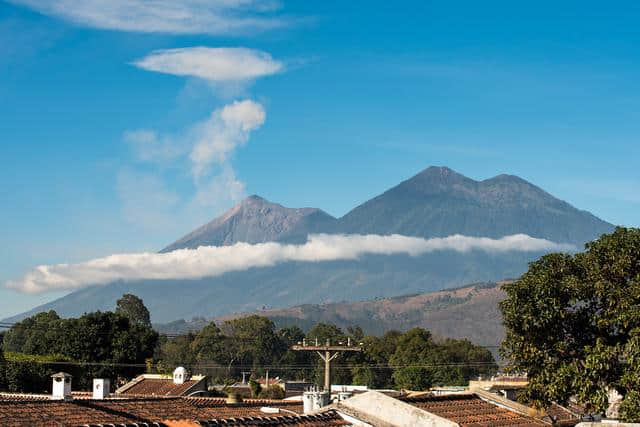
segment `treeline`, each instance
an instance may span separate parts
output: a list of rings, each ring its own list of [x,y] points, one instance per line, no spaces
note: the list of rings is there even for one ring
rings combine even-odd
[[[114,380],[130,378],[144,371],[145,362],[152,357],[158,343],[159,334],[151,328],[148,311],[137,297],[125,294],[117,303],[115,312],[95,312],[86,314],[78,318],[63,319],[59,317],[55,311],[42,312],[17,323],[3,334],[2,347],[4,354],[4,366],[0,375],[0,384],[9,391],[45,392],[51,389],[49,374],[65,370],[75,376],[73,382],[76,389],[91,389],[92,378],[110,378]],[[39,359],[25,356],[44,356]]]
[[[13,326],[4,336],[3,349],[15,358],[15,353],[45,356],[57,355],[81,363],[73,382],[82,388],[88,388],[92,378],[101,377],[124,380],[143,372],[170,373],[176,366],[186,366],[192,373],[209,375],[215,383],[226,384],[241,379],[244,371],[254,378],[266,376],[295,380],[312,380],[321,385],[325,366],[313,352],[291,350],[291,346],[305,340],[309,343],[320,342],[363,344],[363,353],[342,353],[332,364],[332,383],[366,385],[373,388],[390,388],[420,390],[439,385],[467,385],[469,378],[496,373],[497,366],[490,352],[465,340],[435,340],[429,331],[417,327],[406,332],[391,331],[381,336],[366,336],[360,327],[349,327],[346,331],[332,324],[318,323],[307,332],[294,325],[279,329],[268,318],[255,315],[207,325],[200,331],[176,336],[161,336],[151,329],[147,310],[137,297],[126,295],[118,303],[116,312],[99,312],[87,314],[77,319],[62,319],[54,312],[40,313]],[[4,387],[14,390],[33,391],[28,384],[8,384]],[[98,366],[81,362],[101,362]]]

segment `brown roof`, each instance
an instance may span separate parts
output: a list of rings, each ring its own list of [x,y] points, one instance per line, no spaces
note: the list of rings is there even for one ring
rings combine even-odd
[[[59,401],[41,401],[0,401],[0,417],[3,427],[41,426],[45,427],[65,425],[72,426],[86,424],[104,424],[111,423],[128,424],[143,420],[139,420],[127,414],[106,411],[100,408],[84,405],[85,401],[75,401],[71,402]]]
[[[0,392],[0,401],[32,401],[47,400],[51,400],[51,394],[40,394],[18,393],[14,393]]]
[[[259,410],[264,406],[276,407],[298,413],[302,413],[302,405],[298,402],[290,402],[261,399],[247,401],[236,404],[227,404],[224,399],[211,398],[161,397],[133,398],[122,398],[98,400],[88,399],[64,401],[24,399],[20,401],[15,395],[13,399],[0,400],[0,418],[2,426],[13,427],[29,425],[47,426],[52,425],[84,425],[148,423],[160,423],[170,420],[210,420],[266,418],[265,414]],[[266,419],[275,420],[296,417],[291,414],[282,414],[278,415],[267,415]]]
[[[303,406],[301,401],[291,401],[268,399],[246,399],[240,403],[232,404],[227,404],[225,398],[199,397],[183,397],[182,399],[191,405],[200,408],[216,408],[220,409],[225,408],[226,410],[235,412],[236,414],[241,411],[247,413],[264,414],[258,410],[264,406],[284,409],[295,412],[299,414],[303,414]]]
[[[462,427],[486,427],[509,426],[536,427],[546,424],[537,419],[514,412],[485,401],[474,394],[457,394],[452,395],[405,397],[403,401],[433,414],[457,423]]]
[[[566,407],[564,407],[554,402],[546,409],[547,416],[548,414],[555,421],[561,421],[580,420],[580,415],[572,411]]]
[[[342,419],[335,410],[325,411],[325,412],[313,415],[308,415],[269,417],[251,417],[223,420],[199,420],[198,424],[204,427],[225,426],[234,425],[238,426],[261,425],[284,425],[294,427],[323,427],[346,426],[351,424]]]
[[[133,384],[118,394],[124,394],[140,396],[148,395],[161,396],[179,396],[183,394],[200,381],[201,380],[190,380],[186,381],[182,384],[175,384],[172,379],[144,378],[139,378],[132,380]]]

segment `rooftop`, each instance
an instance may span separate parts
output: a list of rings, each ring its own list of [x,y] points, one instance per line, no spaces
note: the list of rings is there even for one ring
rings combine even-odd
[[[297,413],[302,413],[302,405],[298,402],[285,402],[277,400],[256,399],[228,405],[224,399],[216,398],[161,397],[131,398],[118,397],[100,400],[88,399],[76,399],[69,401],[51,400],[43,398],[37,398],[33,395],[25,396],[2,394],[0,398],[0,418],[3,426],[12,427],[31,425],[44,426],[65,424],[65,426],[114,424],[166,423],[170,420],[207,420],[205,425],[216,425],[224,420],[236,420],[234,425],[246,425],[250,421],[265,424],[266,420],[273,424],[277,425],[286,418],[291,425],[296,425],[294,421],[313,426],[314,418],[298,417],[291,414],[283,415],[266,415],[259,410],[264,406],[276,407]]]
[[[540,420],[502,407],[484,400],[476,394],[470,393],[466,394],[460,394],[433,396],[426,395],[401,399],[406,403],[456,423],[463,427],[478,427],[511,426],[533,427],[547,424]]]
[[[177,396],[188,395],[191,391],[203,388],[207,377],[201,376],[194,376],[180,384],[174,383],[173,378],[168,376],[153,374],[142,374],[116,390],[116,394],[123,394],[135,396]]]

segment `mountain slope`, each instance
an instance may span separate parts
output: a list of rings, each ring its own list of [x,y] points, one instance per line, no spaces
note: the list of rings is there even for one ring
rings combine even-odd
[[[498,304],[505,296],[498,283],[489,282],[469,285],[464,287],[419,294],[397,296],[364,301],[321,304],[307,304],[281,309],[266,310],[250,313],[268,317],[279,327],[298,325],[306,331],[319,322],[333,323],[344,329],[356,325],[361,327],[366,334],[380,335],[389,330],[405,331],[414,327],[424,327],[441,337],[466,338],[480,345],[497,346],[505,335]],[[201,318],[191,322],[176,322],[154,325],[162,332],[180,333],[192,330],[199,330],[207,324]],[[219,322],[242,315],[221,316],[215,320]]]
[[[398,234],[427,237],[457,234],[492,237],[521,233],[562,243],[573,243],[579,247],[605,233],[613,230],[613,226],[550,195],[539,188],[517,177],[504,175],[482,181],[474,181],[446,168],[429,168],[356,208],[340,219],[335,219],[317,208],[292,209],[252,196],[225,214],[167,247],[164,251],[208,245],[227,245],[242,241],[255,243],[264,241],[301,242],[311,233],[324,232]],[[154,323],[196,316],[213,317],[231,313],[312,303],[347,301],[425,292],[477,282],[494,281],[516,277],[526,270],[528,262],[538,258],[543,252],[508,252],[494,253],[475,250],[470,252],[438,251],[420,256],[396,255],[370,255],[354,260],[309,263],[289,262],[266,268],[255,268],[197,280],[155,280],[120,282],[104,286],[82,289],[13,318],[18,319],[38,311],[54,309],[64,316],[78,315],[85,311],[112,309],[118,296],[126,292],[141,296],[151,311]]]
[[[200,246],[219,246],[228,245],[238,242],[256,243],[299,238],[303,235],[321,230],[335,222],[335,218],[319,209],[313,208],[286,208],[281,205],[270,202],[258,196],[254,195],[247,198],[224,214],[190,233],[165,248],[160,252],[168,252],[176,249],[189,248],[196,248]]]
[[[612,225],[601,220],[586,211],[581,211],[547,193],[541,189],[516,176],[502,175],[482,181],[476,181],[459,174],[446,167],[431,167],[355,208],[339,220],[339,230],[348,233],[400,234],[427,237],[443,237],[458,233],[470,236],[498,238],[507,235],[521,233],[558,242],[569,243],[580,245],[612,230]]]

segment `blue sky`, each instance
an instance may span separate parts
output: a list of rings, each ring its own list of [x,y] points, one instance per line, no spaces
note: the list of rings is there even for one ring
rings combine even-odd
[[[519,175],[554,195],[617,225],[640,226],[640,174],[638,170],[640,123],[640,4],[636,2],[533,2],[526,6],[513,2],[356,2],[332,1],[310,2],[243,0],[211,1],[218,6],[201,11],[202,1],[156,2],[161,6],[181,4],[195,19],[177,23],[145,10],[145,0],[136,0],[138,13],[124,18],[91,0],[79,11],[70,0],[19,0],[0,4],[0,179],[2,244],[0,248],[0,283],[17,277],[37,265],[80,261],[117,252],[156,251],[247,195],[256,194],[291,207],[315,206],[337,216],[430,165],[445,165],[475,179],[485,179],[504,172]],[[255,75],[234,80],[214,74],[205,79],[174,71],[186,62],[172,63],[173,74],[145,69],[139,61],[170,50],[195,47],[224,48],[260,57],[270,70],[256,68]],[[158,147],[188,145],[204,128],[224,126],[223,108],[246,99],[259,108],[249,129],[244,121],[230,131],[229,147],[205,161],[207,177],[197,176],[193,153],[181,152],[153,157],[140,152],[141,135],[152,135]],[[62,293],[30,295],[0,288],[0,318],[23,311]]]

